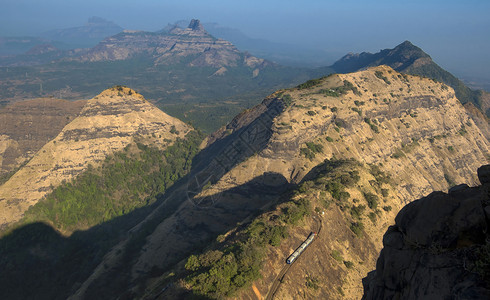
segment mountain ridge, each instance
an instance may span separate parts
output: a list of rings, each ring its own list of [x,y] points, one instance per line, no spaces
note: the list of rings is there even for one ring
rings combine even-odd
[[[156,64],[168,64],[177,62],[179,58],[192,57],[187,64],[190,66],[199,66],[226,67],[244,64],[250,67],[262,67],[268,64],[265,60],[246,56],[242,58],[238,49],[229,42],[215,38],[206,32],[199,20],[193,19],[185,29],[176,26],[167,32],[158,33],[139,31],[124,31],[114,36],[105,39],[95,47],[79,57],[73,57],[68,59],[84,62],[123,60],[140,55],[149,55]]]
[[[280,195],[292,185],[300,183],[311,170],[327,159],[353,159],[378,171],[372,171],[381,181],[377,184],[369,180],[357,191],[349,190],[347,199],[365,199],[374,208],[373,188],[380,194],[384,188],[397,197],[397,201],[386,199],[385,206],[398,207],[416,195],[422,195],[438,188],[447,189],[455,180],[475,185],[477,180],[473,171],[483,162],[487,162],[488,142],[467,114],[451,88],[432,80],[398,73],[385,65],[359,72],[335,75],[303,84],[295,88],[279,91],[266,98],[263,103],[238,116],[229,126],[219,131],[196,159],[202,163],[195,166],[187,183],[182,181],[166,199],[171,202],[181,201],[178,208],[164,219],[148,218],[146,222],[156,222],[154,229],[146,236],[141,255],[124,267],[132,276],[120,282],[123,286],[139,280],[140,275],[153,270],[155,280],[173,265],[182,266],[186,260],[185,254],[219,236],[233,232],[237,222],[249,224],[258,212],[267,211],[279,202]],[[115,276],[111,271],[105,271],[101,262],[95,274],[76,292],[76,297],[89,297],[105,289],[103,284]],[[107,258],[106,263],[110,269],[116,269],[122,257],[116,247]],[[370,249],[375,253],[381,246],[381,227],[375,230],[369,229],[369,237],[379,241]],[[348,281],[353,288],[352,295],[361,296],[360,273],[357,283]],[[270,279],[275,269],[262,269],[262,275]],[[382,173],[389,175],[390,186],[385,185]],[[294,291],[285,289],[283,296],[290,297]],[[374,253],[366,264],[374,266]],[[346,205],[346,210],[358,205],[354,202]],[[185,284],[175,287],[189,291]],[[352,274],[347,267],[341,274]],[[460,124],[466,124],[463,132]],[[380,225],[388,226],[387,220]],[[400,94],[400,88],[407,92]],[[350,223],[344,223],[347,229]]]
[[[333,75],[305,82],[295,87],[274,92],[256,106],[240,114],[201,144],[202,151],[191,159],[178,156],[177,162],[188,170],[174,178],[175,183],[146,207],[141,207],[125,215],[110,214],[114,219],[99,219],[96,227],[77,230],[77,218],[71,218],[68,227],[56,219],[56,214],[62,214],[67,205],[75,205],[70,195],[84,195],[87,187],[96,189],[98,184],[65,183],[54,198],[58,211],[50,219],[56,228],[32,222],[17,228],[0,240],[0,249],[5,253],[0,262],[12,275],[3,281],[18,288],[14,290],[24,295],[46,295],[52,299],[52,293],[40,293],[44,287],[64,282],[59,292],[59,298],[170,298],[181,299],[180,295],[215,297],[212,281],[220,279],[226,293],[248,297],[256,295],[251,286],[262,295],[267,295],[270,287],[285,264],[285,259],[304,239],[307,234],[322,227],[319,237],[289,271],[277,293],[282,299],[300,296],[313,298],[324,292],[333,298],[358,298],[362,295],[361,279],[367,271],[373,269],[382,241],[382,236],[400,206],[414,198],[438,189],[448,190],[456,181],[476,185],[475,169],[488,161],[488,141],[472,120],[449,86],[433,80],[399,73],[385,65],[354,73]],[[93,106],[85,108],[88,114],[124,118],[123,111],[114,104],[122,98],[147,103],[130,89],[117,87],[91,102],[101,104],[102,109]],[[72,127],[62,136],[70,140],[87,140],[88,134],[83,127]],[[113,163],[123,163],[135,149],[145,150],[145,146],[129,146]],[[46,204],[39,202],[29,212],[48,210],[52,201]],[[57,274],[53,277],[31,276],[40,270]],[[218,262],[212,271],[216,275],[210,277],[207,262]],[[139,188],[146,195],[145,188],[154,189],[150,180]],[[110,135],[111,128],[95,132],[96,136]],[[196,264],[192,255],[202,257],[203,268]],[[76,125],[90,126],[91,122],[81,119]],[[31,260],[34,272],[22,263]],[[59,238],[57,231],[73,235]],[[53,241],[53,245],[40,240]]]
[[[429,55],[420,48],[407,41],[405,41],[392,49],[385,49],[373,54],[367,52],[363,52],[359,54],[349,53],[336,62],[331,66],[335,71],[340,73],[351,72],[369,67],[381,65],[386,65],[391,67],[397,71],[413,75],[425,76],[445,83],[455,89],[457,98],[463,103],[471,102],[486,114],[490,104],[487,99],[482,96],[481,92],[472,90],[456,77],[436,64]]]
[[[41,33],[41,37],[53,41],[62,42],[72,48],[83,48],[92,47],[100,41],[108,36],[114,35],[124,30],[123,28],[111,21],[106,20],[100,17],[93,16],[88,19],[86,24],[82,26],[63,29],[57,29],[48,31]]]

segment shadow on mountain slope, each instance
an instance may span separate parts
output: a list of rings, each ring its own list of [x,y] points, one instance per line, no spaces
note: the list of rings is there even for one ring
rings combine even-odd
[[[140,283],[144,282],[147,278],[161,275],[174,265],[189,255],[193,252],[200,251],[214,241],[218,236],[227,232],[241,223],[246,222],[261,213],[278,200],[283,193],[290,189],[290,185],[283,175],[275,173],[265,173],[244,184],[222,192],[217,195],[220,199],[214,206],[202,208],[191,204],[178,209],[171,218],[162,222],[162,218],[155,215],[153,220],[160,220],[157,225],[161,226],[160,221],[165,227],[165,222],[170,221],[170,229],[159,243],[166,246],[159,248],[159,257],[154,259],[161,261],[153,261],[154,266],[141,272],[135,283],[129,277],[139,258],[138,254],[149,251],[148,241],[151,237],[154,228],[147,231],[140,229],[138,236],[142,238],[141,240],[134,239],[130,244],[135,245],[126,247],[131,254],[126,262],[121,260],[117,267],[106,271],[95,281],[90,284],[84,296],[88,299],[110,299],[114,298],[131,299],[135,296],[133,292],[140,293],[144,292],[138,289]],[[166,210],[159,209],[159,214]],[[211,200],[204,198],[204,202]]]
[[[112,294],[122,287],[127,288],[130,278],[131,263],[137,256],[147,237],[153,233],[157,226],[178,210],[182,203],[198,194],[208,182],[215,183],[229,170],[252,155],[264,149],[272,134],[271,129],[273,118],[282,111],[282,102],[266,102],[250,122],[243,125],[230,135],[219,139],[200,153],[193,161],[193,167],[188,175],[178,181],[162,195],[157,195],[157,201],[152,205],[137,209],[128,214],[93,227],[88,230],[75,232],[69,237],[62,236],[49,225],[42,223],[34,223],[23,226],[14,230],[0,240],[0,267],[3,271],[0,275],[0,299],[23,299],[27,298],[48,299],[64,299],[75,292],[101,262],[110,249],[123,240],[129,240],[118,267],[111,269],[106,280],[104,276],[95,282],[89,294],[95,293],[99,299],[105,291],[109,292],[104,296],[110,299]],[[207,241],[230,229],[266,203],[261,196],[267,195],[274,196],[282,190],[279,186],[287,187],[287,181],[281,174],[264,174],[243,185],[224,192],[219,196],[224,199],[210,209],[203,210],[197,205],[194,211],[204,220],[192,226],[185,222],[176,225],[176,230],[198,237],[189,241],[191,251],[205,246]],[[176,249],[175,258],[169,262],[174,263],[190,252]],[[206,205],[210,199],[197,199],[199,204]],[[274,181],[274,190],[263,184]],[[144,221],[136,230],[129,230]],[[235,195],[238,199],[226,198],[230,195]]]
[[[0,295],[0,299],[65,299],[90,275],[92,271],[100,262],[107,251],[121,240],[127,236],[127,231],[141,221],[158,203],[161,199],[153,205],[137,209],[130,213],[99,225],[95,226],[88,230],[75,232],[69,237],[64,237],[49,225],[39,222],[26,225],[12,231],[0,240]]]

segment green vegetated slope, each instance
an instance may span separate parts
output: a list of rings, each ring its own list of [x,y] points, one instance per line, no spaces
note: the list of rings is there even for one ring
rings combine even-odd
[[[128,230],[136,225],[158,205],[160,197],[177,180],[183,177],[191,169],[193,156],[198,152],[203,135],[193,130],[184,139],[180,139],[163,151],[149,146],[134,144],[108,158],[98,167],[92,167],[72,182],[68,182],[58,187],[43,200],[29,209],[20,224],[3,236],[0,243],[0,299],[64,299],[77,289],[77,282],[83,282],[91,273],[108,250],[128,234]],[[68,237],[61,236],[58,232],[73,233]],[[127,255],[130,256],[130,249],[126,249]]]
[[[326,161],[314,168],[303,182],[283,196],[283,201],[271,210],[256,217],[225,234],[221,235],[202,252],[191,255],[175,269],[166,273],[155,281],[144,299],[150,299],[170,282],[178,283],[175,290],[166,293],[164,297],[177,298],[194,296],[215,299],[221,299],[227,297],[241,297],[248,293],[253,297],[250,287],[254,281],[260,288],[268,289],[275,274],[273,269],[265,269],[265,263],[270,268],[271,264],[278,272],[284,265],[291,248],[297,247],[310,231],[318,231],[320,218],[325,232],[329,230],[324,228],[334,222],[342,222],[346,227],[346,231],[336,233],[361,241],[365,238],[369,240],[366,230],[371,230],[392,211],[392,206],[386,203],[391,189],[390,178],[376,167],[363,165],[353,160],[341,160],[333,159]],[[332,250],[333,255],[320,258],[326,261],[340,261],[341,268],[354,272],[359,267],[358,262],[350,261],[352,256],[341,258],[339,250]],[[315,274],[307,285],[311,297],[325,289],[330,288],[331,284],[318,282],[317,278],[326,279]],[[340,219],[330,219],[323,217],[334,211],[339,213]],[[309,248],[330,247],[335,245],[324,244],[320,241]],[[310,266],[309,270],[312,274],[316,272],[317,266]],[[319,250],[310,250],[317,255],[321,255]],[[338,290],[334,288],[332,294],[338,294]],[[330,272],[336,273],[335,267]]]
[[[176,180],[182,177],[190,170],[192,159],[197,152],[199,144],[203,135],[195,131],[188,134],[185,140],[179,140],[167,149],[163,150],[137,143],[128,145],[123,151],[106,158],[105,162],[98,168],[91,167],[73,182],[66,183],[58,187],[43,200],[32,207],[26,212],[25,222],[42,220],[49,221],[58,229],[71,231],[82,228],[87,228],[126,214],[137,208],[154,203],[157,195],[164,193]]]

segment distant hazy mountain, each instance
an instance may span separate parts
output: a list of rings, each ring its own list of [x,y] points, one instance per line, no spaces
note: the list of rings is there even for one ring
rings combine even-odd
[[[123,28],[113,22],[97,17],[91,17],[85,25],[77,27],[53,30],[46,32],[34,37],[29,36],[25,37],[0,37],[0,56],[9,56],[23,54],[40,45],[48,45],[63,50],[67,50],[77,48],[89,48],[94,46],[105,38],[116,34],[124,30]],[[8,61],[18,61],[20,58],[12,58]],[[1,61],[4,65],[7,63]],[[25,66],[25,63],[20,64]],[[24,56],[22,59],[26,59]]]
[[[341,54],[327,52],[326,50],[310,48],[301,45],[284,43],[273,42],[263,39],[251,38],[238,29],[223,26],[217,23],[204,23],[204,26],[209,33],[214,36],[232,42],[239,50],[250,52],[252,55],[267,59],[283,65],[303,67],[314,67],[328,64],[335,60]],[[180,20],[172,24],[168,24],[162,31],[168,31],[176,27],[185,28],[189,22],[184,20]]]
[[[32,48],[39,45],[48,43],[49,41],[46,39],[38,37],[0,37],[0,56],[11,55],[15,55],[24,53],[28,51]]]
[[[186,59],[187,66],[209,66],[221,68],[215,75],[221,75],[228,71],[224,67],[246,66],[256,68],[257,76],[260,69],[272,63],[261,59],[242,53],[230,42],[218,39],[209,34],[198,20],[192,20],[186,28],[175,26],[168,31],[162,31],[158,33],[141,31],[130,31],[126,30],[116,35],[106,38],[95,47],[90,50],[85,54],[72,60],[85,62],[126,60],[140,56],[151,60],[156,64],[168,64],[179,63]]]
[[[116,34],[124,30],[123,28],[112,22],[99,17],[94,17],[88,18],[88,22],[84,26],[62,29],[52,30],[41,34],[41,37],[54,41],[59,41],[64,43],[73,48],[85,48],[92,47],[105,38]]]
[[[109,86],[120,84],[129,86],[143,93],[161,108],[173,115],[187,121],[192,120],[197,127],[209,131],[214,131],[231,119],[233,115],[256,104],[263,97],[276,89],[295,85],[311,78],[307,69],[284,67],[241,51],[229,41],[218,39],[207,32],[198,20],[193,20],[184,28],[175,25],[159,32],[131,31],[127,30],[106,38],[94,47],[89,49],[76,49],[68,51],[58,51],[50,46],[38,46],[27,53],[14,57],[0,58],[0,66],[10,67],[0,74],[0,101],[17,101],[23,99],[54,95],[66,99],[90,98]]]

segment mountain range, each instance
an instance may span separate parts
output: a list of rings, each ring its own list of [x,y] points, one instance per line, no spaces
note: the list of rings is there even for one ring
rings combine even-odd
[[[160,108],[185,121],[190,121],[207,132],[212,132],[230,120],[232,116],[251,106],[276,89],[294,85],[309,79],[334,73],[350,72],[372,66],[386,64],[401,72],[429,77],[447,84],[455,89],[458,97],[463,103],[470,103],[476,106],[476,110],[469,107],[470,111],[480,110],[488,115],[490,107],[490,96],[487,92],[471,90],[459,80],[433,62],[429,55],[407,41],[392,49],[387,49],[375,54],[366,53],[346,55],[331,66],[313,69],[285,67],[240,51],[232,43],[212,37],[197,20],[193,20],[187,28],[178,22],[158,32],[126,31],[107,38],[91,49],[63,51],[45,45],[34,48],[29,53],[17,58],[5,58],[3,62],[4,67],[0,73],[2,90],[0,101],[11,102],[27,98],[54,96],[67,99],[93,98],[99,91],[116,84],[125,84],[143,93]],[[38,64],[33,66],[13,67],[31,63]]]
[[[87,48],[95,46],[98,43],[105,38],[119,33],[123,31],[123,28],[113,22],[95,16],[89,18],[86,24],[82,26],[63,29],[57,29],[41,33],[40,36],[45,39],[62,43],[65,45],[64,49],[83,48]]]
[[[335,53],[328,52],[322,49],[317,49],[295,44],[273,42],[263,39],[251,38],[238,29],[223,26],[217,23],[205,23],[204,26],[209,33],[218,38],[230,41],[240,49],[252,53],[252,55],[264,58],[282,65],[300,67],[316,67],[329,64],[343,53]],[[167,31],[174,27],[185,28],[190,21],[182,20],[168,25],[161,31]]]
[[[374,267],[382,242],[382,234],[403,205],[434,190],[445,190],[457,183],[477,184],[476,168],[488,162],[488,141],[449,86],[431,79],[399,73],[387,66],[378,66],[354,73],[333,75],[304,82],[296,87],[274,92],[260,104],[238,115],[226,126],[207,137],[202,143],[191,139],[191,127],[162,113],[129,88],[115,87],[86,102],[76,117],[64,127],[58,135],[44,146],[0,188],[4,209],[3,224],[20,220],[0,242],[2,269],[7,270],[0,283],[18,288],[2,288],[5,297],[43,295],[48,298],[107,298],[182,299],[193,295],[212,298],[270,296],[286,298],[299,296],[314,298],[319,296],[359,298],[362,294],[361,279]],[[318,241],[275,283],[287,256],[310,231],[318,231]],[[156,168],[139,166],[149,158],[166,157]],[[179,176],[158,172],[172,169],[179,164]],[[20,197],[23,187],[29,186],[27,201]],[[40,279],[39,272],[49,272],[56,275]],[[44,287],[57,285],[56,291],[46,291]],[[25,289],[25,285],[39,287]]]
[[[69,50],[77,48],[89,48],[94,46],[105,38],[117,34],[124,29],[112,22],[95,16],[88,19],[87,23],[82,26],[62,29],[58,29],[40,33],[38,36],[29,36],[17,37],[13,36],[7,37],[0,37],[0,57],[16,55],[20,55],[21,59],[26,59],[26,56],[22,56],[34,48],[41,46],[45,46],[49,45],[61,50]]]
[[[54,61],[30,66],[10,66],[1,68],[0,157],[0,299],[220,299],[227,298],[262,299],[327,298],[332,299],[387,298],[394,296],[418,298],[437,294],[437,280],[443,281],[440,292],[456,286],[461,295],[482,295],[487,281],[488,251],[485,238],[488,174],[480,166],[490,163],[489,148],[488,93],[472,90],[432,61],[429,55],[408,41],[377,53],[348,54],[331,66],[313,69],[285,67],[238,50],[232,43],[211,36],[198,20],[192,20],[187,27],[174,24],[159,32],[125,31],[106,38],[91,49],[64,52],[46,45],[33,49],[29,55],[32,63],[56,53]],[[286,263],[286,258],[313,232],[314,240],[293,264]],[[460,268],[460,254],[468,253],[469,268]],[[423,267],[426,257],[437,274]],[[68,101],[54,98],[55,93],[65,98],[89,100]],[[411,265],[407,257],[415,257],[418,265]]]
[[[296,84],[309,78],[306,73],[296,68],[284,67],[239,51],[236,47],[227,41],[216,39],[205,31],[198,20],[194,20],[186,29],[176,27],[170,32],[155,33],[151,32],[127,31],[105,39],[93,48],[84,50],[71,50],[58,57],[58,51],[29,56],[28,61],[37,61],[55,56],[59,58],[49,63],[31,66],[3,67],[0,72],[2,91],[0,96],[2,100],[11,102],[29,98],[52,96],[67,99],[91,98],[108,87],[119,84],[127,85],[145,94],[152,102],[175,116],[187,121],[191,121],[208,132],[215,130],[225,123],[234,115],[255,104],[257,100],[278,88]],[[17,64],[21,64],[26,61],[21,57]]]

